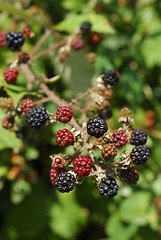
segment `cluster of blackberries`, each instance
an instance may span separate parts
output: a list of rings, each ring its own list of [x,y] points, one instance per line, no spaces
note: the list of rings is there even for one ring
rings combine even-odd
[[[99,138],[105,134],[103,133],[106,133],[108,129],[108,128],[107,124],[105,120],[99,117],[94,117],[96,118],[90,119],[88,120],[87,125],[87,130],[88,134],[95,137],[95,138]]]
[[[107,177],[109,178],[102,178],[100,182],[99,182],[97,186],[100,194],[107,198],[111,198],[115,196],[115,194],[116,196],[119,188],[119,187],[116,182],[116,181],[113,177],[109,176]]]

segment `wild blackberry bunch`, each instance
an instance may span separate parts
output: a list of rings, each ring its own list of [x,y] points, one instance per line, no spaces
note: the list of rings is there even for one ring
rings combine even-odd
[[[47,113],[45,108],[43,107],[35,107],[33,108],[28,112],[26,116],[28,124],[32,127],[38,129],[44,125],[45,125],[45,124],[49,118],[49,117]]]
[[[2,122],[2,126],[7,129],[12,128],[14,123],[14,117],[10,116],[5,116],[7,117],[3,118]]]
[[[97,138],[99,138],[104,135],[105,132],[107,132],[108,128],[107,124],[104,119],[103,119],[99,117],[94,117],[96,118],[90,119],[88,120],[87,125],[87,130],[88,134]]]
[[[72,133],[72,132],[67,129],[62,129],[64,130],[59,130],[56,135],[56,142],[57,142],[59,146],[64,147],[66,147],[73,144],[74,138],[73,134]]]
[[[115,145],[113,143],[109,143],[106,145],[104,145],[101,151],[101,152],[103,159],[108,160],[106,161],[110,160],[115,159],[113,158],[117,155],[117,151]]]
[[[105,109],[107,110],[101,111],[99,113],[99,117],[100,117],[106,120],[107,119],[111,118],[112,116],[112,111],[109,107],[107,108]]]
[[[6,46],[7,42],[6,44],[6,37],[7,33],[3,32],[1,32],[0,35],[0,46]]]
[[[125,170],[120,170],[119,176],[121,180],[129,184],[137,184],[137,183],[139,179],[139,175],[137,170],[133,169],[127,169]]]
[[[146,145],[138,145],[140,146],[135,146],[137,147],[133,148],[131,153],[130,156],[133,162],[138,165],[143,164],[147,161],[150,156],[150,150],[148,149]]]
[[[71,44],[71,46],[75,51],[76,49],[76,51],[80,49],[84,46],[84,42],[80,36],[79,36],[75,38],[74,38]]]
[[[127,134],[123,133],[123,131],[119,130],[120,131],[115,131],[112,136],[112,139],[115,144],[116,147],[118,148],[125,145],[126,144],[128,140],[126,135]]]
[[[73,111],[70,107],[64,106],[63,107],[59,107],[57,110],[56,115],[56,119],[60,121],[61,122],[66,123],[70,121],[73,116]]]
[[[104,80],[104,84],[107,85],[113,86],[116,85],[119,80],[119,75],[116,71],[112,70],[106,70],[104,73],[104,74],[102,78]]]
[[[30,59],[30,57],[28,53],[21,51],[18,56],[18,63],[21,64],[26,64]]]
[[[73,161],[74,169],[73,168],[74,172],[78,174],[79,176],[84,177],[89,175],[91,171],[91,169],[93,166],[93,165],[90,158],[86,156],[79,156]]]
[[[80,29],[82,32],[82,34],[86,35],[87,34],[91,31],[92,24],[88,21],[86,21],[81,24]]]
[[[29,98],[24,99],[21,103],[21,108],[23,112],[27,114],[32,108],[36,106],[35,102]]]
[[[54,185],[57,177],[59,176],[59,174],[53,167],[50,171],[50,181],[52,185]]]
[[[107,177],[109,178],[103,178],[102,177],[101,182],[99,182],[97,186],[100,194],[107,198],[113,198],[116,194],[117,196],[117,190],[118,192],[119,186],[117,184],[115,179],[109,176]]]
[[[54,184],[58,191],[62,192],[60,193],[68,192],[72,191],[74,187],[75,182],[75,178],[74,175],[70,174],[72,173],[66,172],[62,172],[56,179],[55,183]]]
[[[13,32],[9,32],[6,36],[7,47],[12,51],[17,51],[21,50],[21,48],[24,43],[25,39],[23,35],[20,31],[11,31]]]
[[[139,129],[135,129],[137,130],[133,130],[132,135],[131,133],[130,143],[134,145],[145,145],[147,141],[147,134],[143,131]]]
[[[4,79],[8,84],[12,84],[16,82],[19,72],[18,69],[14,68],[8,68],[6,69],[5,69],[3,73],[4,77]]]

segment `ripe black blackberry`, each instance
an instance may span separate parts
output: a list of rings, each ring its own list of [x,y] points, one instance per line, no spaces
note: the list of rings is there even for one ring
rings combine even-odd
[[[119,176],[121,180],[129,184],[137,184],[137,183],[139,179],[139,175],[137,170],[135,169],[127,169],[125,170],[120,170]]]
[[[49,117],[47,113],[45,108],[43,107],[35,107],[31,109],[28,113],[29,114],[26,114],[27,121],[30,126],[37,129],[43,126],[49,118]]]
[[[119,188],[115,179],[109,176],[107,177],[109,178],[103,178],[102,177],[101,182],[99,182],[97,186],[100,194],[107,198],[111,198],[115,196],[116,194],[117,196],[117,192]]]
[[[137,130],[133,130],[132,135],[131,133],[130,143],[134,145],[145,145],[147,141],[147,134],[143,131],[139,129],[135,129]]]
[[[91,30],[92,25],[91,22],[87,21],[86,21],[81,24],[80,29],[82,31],[82,35],[83,33],[84,35],[89,33]]]
[[[133,150],[132,148],[132,151],[130,155],[131,159],[132,159],[132,161],[138,165],[143,164],[147,161],[150,156],[150,151],[147,147],[146,145],[138,145],[140,146],[136,146]]]
[[[116,71],[112,70],[106,70],[104,73],[104,74],[102,78],[104,80],[104,84],[107,85],[113,86],[116,85],[119,80],[119,75]]]
[[[25,39],[23,35],[20,31],[11,31],[13,32],[9,32],[6,36],[7,47],[12,51],[17,51],[21,50],[21,48],[24,43]]]
[[[104,119],[108,119],[112,117],[112,110],[108,107],[106,110],[102,111],[99,112],[99,117],[103,118]]]
[[[88,120],[87,125],[87,130],[88,134],[97,138],[99,138],[104,135],[105,132],[107,132],[108,128],[107,124],[104,119],[103,119],[99,117],[94,117],[96,118],[90,119]]]
[[[68,192],[72,191],[74,187],[75,182],[75,178],[74,175],[70,174],[72,173],[66,172],[62,172],[56,179],[54,184],[57,190],[61,192],[61,193]]]

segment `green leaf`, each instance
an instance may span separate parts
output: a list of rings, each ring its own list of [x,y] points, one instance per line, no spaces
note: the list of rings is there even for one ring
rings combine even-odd
[[[4,128],[3,128],[1,123],[3,118],[5,117],[5,113],[0,109],[0,134],[1,132],[0,137],[0,150],[7,148],[15,149],[13,150],[16,152],[18,152],[22,146],[22,141],[15,136],[17,135],[13,132],[11,132],[11,131]]]
[[[101,33],[113,33],[115,32],[113,28],[110,25],[107,19],[103,16],[98,14],[91,13],[89,14],[83,14],[77,15],[67,18],[61,22],[59,24],[55,25],[55,29],[59,31],[66,31],[72,33],[74,33],[77,27],[78,28],[79,28],[81,24],[85,21],[90,21],[92,24],[92,31],[95,31]]]
[[[149,207],[151,203],[151,195],[149,192],[141,191],[136,193],[135,193],[123,201],[120,207],[120,210],[119,214],[121,219],[127,222],[133,223],[141,226],[146,225],[149,221]]]
[[[15,182],[12,185],[11,196],[11,200],[14,204],[18,204],[22,202],[25,198],[27,194],[28,196],[31,192],[31,187],[29,183],[28,183],[24,180],[19,180]]]
[[[50,212],[50,220],[49,225],[52,231],[58,235],[59,236],[65,239],[70,239],[78,233],[85,224],[87,220],[87,213],[80,207],[76,201],[75,196],[75,192],[73,191],[70,193],[66,193],[62,194],[58,192],[58,196],[60,200],[59,204],[53,203],[53,204],[49,212]]]

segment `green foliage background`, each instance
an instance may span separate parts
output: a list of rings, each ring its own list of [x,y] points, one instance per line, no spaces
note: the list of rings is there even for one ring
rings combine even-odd
[[[36,36],[25,43],[24,50],[30,53],[36,42],[43,36],[44,28],[49,27],[56,30],[71,33],[85,20],[92,21],[94,31],[103,33],[103,38],[100,44],[95,49],[88,47],[78,52],[72,52],[66,65],[63,77],[52,86],[62,98],[69,99],[75,96],[81,89],[82,93],[92,82],[98,76],[106,69],[116,69],[121,73],[120,82],[114,90],[114,97],[111,102],[113,113],[113,123],[115,128],[119,127],[117,120],[119,110],[124,106],[129,106],[133,112],[137,128],[145,130],[149,134],[148,146],[151,151],[151,157],[145,166],[139,167],[140,179],[137,185],[133,186],[119,182],[120,188],[118,196],[111,200],[102,198],[97,191],[96,184],[91,180],[87,180],[81,185],[76,187],[74,191],[68,194],[61,194],[52,187],[49,180],[50,162],[49,155],[63,151],[56,145],[54,137],[58,129],[64,128],[63,124],[54,124],[50,127],[37,131],[26,127],[29,136],[23,142],[12,133],[0,127],[0,213],[1,217],[0,240],[61,240],[68,239],[72,240],[86,239],[90,240],[101,239],[145,240],[160,239],[161,229],[160,209],[154,205],[154,198],[161,198],[161,156],[160,144],[161,138],[161,44],[161,2],[156,0],[60,0],[45,0],[41,1],[19,0],[0,0],[0,31],[8,32],[15,28],[21,30],[28,24]],[[57,52],[52,52],[48,57],[44,57],[32,64],[38,74],[45,72],[49,78],[62,71],[62,63],[58,60]],[[28,176],[30,172],[36,171],[36,181],[30,181],[27,177],[10,181],[6,180],[6,174],[12,165],[10,159],[13,152],[18,154],[25,159],[25,165],[24,176]],[[1,47],[0,52],[0,79],[2,82],[4,70],[17,55]],[[17,101],[24,95],[26,80],[21,74],[17,85],[21,86],[21,93],[19,88],[12,89],[6,88],[7,92]],[[88,51],[94,51],[97,56],[95,64],[90,64],[84,60],[84,54]],[[152,110],[155,115],[155,124],[151,127],[147,127],[146,123],[148,110]],[[50,35],[47,40],[41,47],[39,53],[49,47],[53,40]],[[57,106],[51,103],[45,105],[49,111],[55,112]],[[0,111],[0,119],[4,117],[4,112]],[[78,112],[74,113],[79,116]]]

